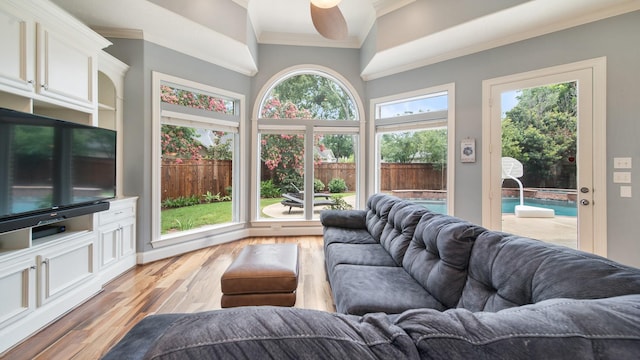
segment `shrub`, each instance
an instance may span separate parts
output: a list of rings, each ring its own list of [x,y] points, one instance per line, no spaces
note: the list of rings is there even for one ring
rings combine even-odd
[[[335,210],[348,210],[354,208],[344,200],[341,196],[335,195],[330,198],[335,202],[331,205],[330,204],[330,209]]]
[[[330,192],[333,193],[340,193],[344,192],[348,189],[344,180],[340,178],[334,178],[329,182],[328,187]]]
[[[282,192],[291,193],[297,193],[299,189],[303,189],[303,180],[302,176],[296,173],[291,173],[283,178],[280,184]]]
[[[314,191],[316,192],[320,192],[324,191],[325,187],[325,185],[321,180],[316,178],[315,180],[314,178]]]
[[[221,198],[220,193],[215,194],[215,195],[213,194],[209,191],[207,191],[207,193],[203,195],[203,199],[206,203],[210,203],[214,202],[221,201]]]
[[[176,208],[195,205],[200,204],[200,198],[196,195],[188,197],[181,196],[176,198],[169,198],[165,199],[162,203],[162,207],[167,208]]]
[[[261,188],[260,193],[262,198],[274,198],[279,197],[281,196],[281,192],[280,188],[279,188],[273,184],[272,180],[268,180],[266,181],[262,181],[261,184]]]

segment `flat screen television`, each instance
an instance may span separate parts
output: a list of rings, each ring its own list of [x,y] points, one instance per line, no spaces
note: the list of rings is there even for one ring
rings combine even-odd
[[[68,218],[108,209],[110,204],[105,201],[116,196],[116,131],[64,121],[38,115],[0,108],[0,233],[18,229],[54,223]]]

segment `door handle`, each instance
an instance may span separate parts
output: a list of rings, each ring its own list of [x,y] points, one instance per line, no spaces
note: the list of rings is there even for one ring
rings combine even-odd
[[[580,200],[580,204],[584,206],[588,205],[590,204],[589,200],[585,199],[581,199],[583,200]]]

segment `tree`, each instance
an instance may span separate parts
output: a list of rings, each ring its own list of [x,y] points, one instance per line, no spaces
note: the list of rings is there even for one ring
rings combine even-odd
[[[325,147],[332,150],[336,158],[348,158],[354,154],[354,148],[353,139],[352,135],[342,134],[337,134],[335,135],[325,135],[321,140],[321,144]]]
[[[191,159],[198,160],[202,159],[201,151],[203,147],[200,142],[195,138],[199,137],[194,128],[169,125],[161,125],[161,141],[162,155],[176,159],[176,162],[182,162],[182,159]]]
[[[274,173],[275,177],[274,182],[279,186],[291,184],[301,187],[302,183],[304,166],[304,136],[300,134],[263,134],[261,140],[261,159],[267,168]],[[261,114],[263,118],[297,118],[308,119],[312,117],[308,110],[301,110],[294,104],[289,101],[283,103],[278,98],[270,98],[262,109]]]
[[[442,166],[446,165],[447,155],[447,133],[446,129],[430,129],[410,132],[400,132],[383,135],[381,145],[381,156],[383,160],[387,162],[406,163],[418,161],[422,163],[427,163],[438,164]]]
[[[261,118],[284,119],[317,119],[350,120],[355,118],[355,106],[346,92],[332,79],[317,74],[302,74],[293,76],[281,82],[273,88],[261,110]],[[261,159],[265,165],[273,174],[273,182],[285,190],[291,183],[301,189],[303,184],[304,153],[305,149],[304,136],[296,134],[263,134],[261,141]],[[314,140],[314,145],[318,150],[323,151],[327,148],[331,149],[336,157],[349,157],[354,154],[352,137],[348,135],[315,135]],[[314,160],[319,162],[320,158],[314,153]]]
[[[278,84],[273,90],[271,96],[280,99],[285,99],[293,104],[298,108],[308,110],[312,118],[321,119],[332,119],[353,120],[355,117],[355,106],[346,92],[336,82],[329,78],[320,75],[310,74],[302,74],[293,76]]]
[[[408,163],[413,161],[417,153],[417,145],[414,141],[412,132],[403,132],[399,133],[382,134],[381,153],[382,160],[391,163]]]
[[[215,132],[219,135],[212,138],[214,144],[207,150],[198,139],[200,137],[195,128],[170,125],[161,125],[161,144],[163,156],[168,156],[175,159],[177,163],[185,159],[199,160],[203,158],[203,152],[205,152],[209,158],[218,159],[231,159],[232,156],[230,147],[231,139],[223,139],[224,132]],[[193,108],[222,113],[233,113],[233,102],[216,97],[212,95],[202,94],[187,90],[173,88],[166,85],[161,85],[161,102]]]
[[[559,165],[562,161],[576,156],[577,99],[575,82],[571,82],[528,89],[524,89],[518,97],[518,104],[508,112],[502,122],[502,155],[515,158],[522,162],[525,170],[525,176],[530,186],[543,187],[558,186],[568,188],[568,184],[560,183],[562,169]]]
[[[206,156],[208,159],[221,160],[232,160],[233,156],[233,152],[231,147],[232,143],[232,137],[228,136],[228,134],[222,131],[212,131],[209,137],[213,144],[208,147],[206,151]]]

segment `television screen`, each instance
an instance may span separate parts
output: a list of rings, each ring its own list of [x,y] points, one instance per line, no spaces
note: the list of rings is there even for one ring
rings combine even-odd
[[[0,109],[0,223],[4,219],[95,203],[115,196],[116,162],[116,131],[88,126],[6,109]]]

